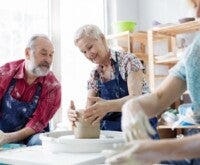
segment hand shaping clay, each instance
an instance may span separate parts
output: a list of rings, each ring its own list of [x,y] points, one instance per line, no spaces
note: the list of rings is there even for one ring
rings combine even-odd
[[[100,123],[99,123],[95,125],[93,125],[89,122],[84,120],[82,116],[84,109],[79,109],[75,111],[78,111],[78,121],[75,122],[74,133],[75,138],[82,139],[99,138],[100,136]]]

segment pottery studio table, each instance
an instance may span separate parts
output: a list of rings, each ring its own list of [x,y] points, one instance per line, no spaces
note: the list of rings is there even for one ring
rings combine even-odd
[[[58,165],[88,165],[103,164],[105,159],[101,153],[53,153],[47,150],[46,150],[41,146],[33,146],[31,147],[25,147],[0,151],[0,164],[6,164],[25,165],[51,165],[49,164]]]

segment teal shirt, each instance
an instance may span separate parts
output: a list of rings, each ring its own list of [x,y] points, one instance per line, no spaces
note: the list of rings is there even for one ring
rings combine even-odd
[[[200,113],[200,35],[198,35],[184,53],[182,59],[170,70],[170,74],[179,78],[187,82],[187,88],[190,94],[192,105],[194,111]]]

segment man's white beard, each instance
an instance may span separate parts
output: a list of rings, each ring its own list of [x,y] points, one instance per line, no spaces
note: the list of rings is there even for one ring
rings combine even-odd
[[[50,69],[50,68],[43,69],[43,68],[38,65],[35,64],[35,59],[34,55],[31,55],[30,60],[28,60],[28,63],[27,68],[29,71],[30,72],[38,77],[43,76],[45,76],[49,73]]]
[[[46,76],[49,72],[49,68],[48,70],[43,70],[38,66],[36,67],[32,70],[33,74],[34,74],[38,77],[42,76]]]

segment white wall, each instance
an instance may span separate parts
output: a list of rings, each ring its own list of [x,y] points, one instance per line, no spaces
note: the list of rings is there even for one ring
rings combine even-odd
[[[107,10],[106,15],[107,29],[106,34],[113,34],[112,23],[116,21],[128,20],[132,20],[136,22],[139,22],[138,11],[138,0],[105,0],[105,2]],[[138,29],[138,26],[136,26],[136,29]]]
[[[140,30],[147,30],[152,27],[152,23],[154,20],[163,23],[178,23],[178,19],[188,16],[189,16],[189,10],[191,10],[188,6],[186,0],[138,0],[139,4],[139,10],[138,8],[139,14],[138,12],[139,18]]]
[[[181,18],[182,18],[190,16],[194,16],[192,12],[193,11],[195,11],[189,6],[187,2],[189,0],[109,0],[107,1],[109,8],[108,13],[107,13],[110,19],[108,23],[111,23],[115,21],[126,20],[133,20],[137,23],[136,30],[136,31],[141,30],[146,31],[152,28],[153,26],[153,22],[156,21],[161,23],[164,24],[172,23],[173,24],[180,23],[177,21]],[[158,43],[158,45],[154,45],[155,49],[154,53],[157,55],[162,55],[167,53],[167,48],[164,48],[165,45],[166,47],[166,43]],[[168,67],[164,66],[156,66],[156,68],[155,73],[163,75],[164,74],[168,74]],[[187,37],[185,34],[184,37],[186,40],[186,45],[190,44],[192,38],[191,34]],[[179,35],[178,37],[182,38],[183,37]]]
[[[107,22],[108,24],[107,29],[107,34],[113,33],[112,32],[111,25],[113,21],[128,20],[133,20],[137,22],[136,30],[147,30],[151,28],[152,27],[152,23],[154,20],[165,24],[166,23],[178,23],[178,19],[188,16],[191,16],[190,12],[191,10],[186,1],[188,0],[108,0],[104,2],[107,3]]]

